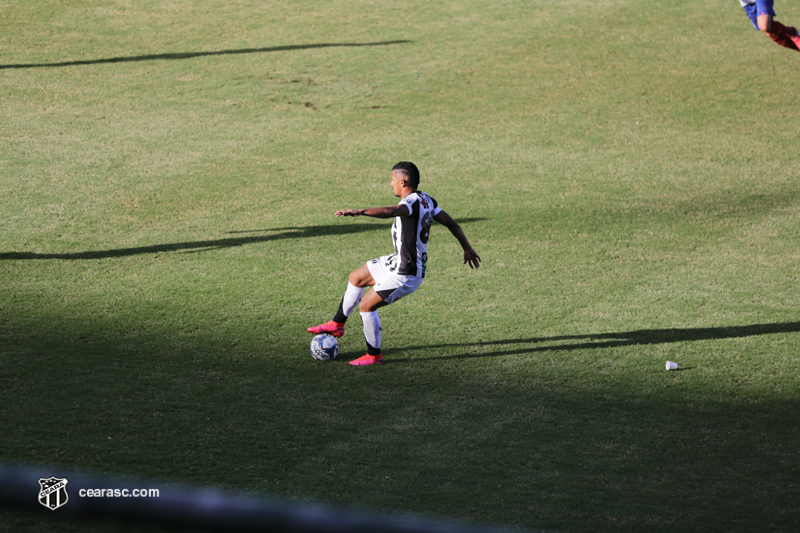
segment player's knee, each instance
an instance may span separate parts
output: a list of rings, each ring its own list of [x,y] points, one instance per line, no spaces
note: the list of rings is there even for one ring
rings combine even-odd
[[[383,299],[378,294],[373,291],[369,291],[365,297],[361,300],[359,304],[359,308],[360,312],[372,312],[377,310],[381,307],[387,305]]]
[[[363,267],[352,272],[349,277],[349,282],[353,285],[357,287],[363,287],[367,286],[366,279]]]
[[[366,301],[362,299],[362,300],[359,305],[359,308],[360,312],[371,312],[376,311],[378,307],[375,303]]]

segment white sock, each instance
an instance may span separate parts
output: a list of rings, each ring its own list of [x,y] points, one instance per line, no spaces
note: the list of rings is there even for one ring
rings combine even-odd
[[[364,336],[368,345],[376,349],[380,350],[381,344],[381,324],[377,311],[371,312],[360,312],[363,323]]]
[[[357,287],[348,281],[348,284],[342,300],[342,311],[346,317],[350,316],[352,312],[358,305],[366,288],[362,287]]]

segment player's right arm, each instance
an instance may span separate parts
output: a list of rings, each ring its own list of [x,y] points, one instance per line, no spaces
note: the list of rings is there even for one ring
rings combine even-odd
[[[336,217],[345,216],[367,216],[377,218],[393,218],[399,216],[408,216],[410,213],[408,206],[404,204],[399,204],[394,206],[363,209],[351,210],[342,210],[334,212]]]
[[[481,259],[474,249],[473,249],[459,224],[448,214],[441,209],[438,214],[434,215],[433,219],[446,227],[460,243],[464,252],[464,264],[469,264],[470,268],[479,268]]]

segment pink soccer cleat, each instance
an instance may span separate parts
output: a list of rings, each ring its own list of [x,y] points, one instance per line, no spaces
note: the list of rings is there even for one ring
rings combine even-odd
[[[358,366],[379,365],[383,365],[384,361],[381,355],[374,356],[367,354],[359,358],[349,362],[350,365]]]
[[[789,37],[795,45],[800,51],[800,32],[799,34],[797,28],[793,27],[787,27]]]
[[[344,324],[336,322],[332,320],[330,321],[315,327],[311,327],[307,328],[308,332],[316,334],[324,333],[328,333],[336,337],[341,337],[344,333]]]

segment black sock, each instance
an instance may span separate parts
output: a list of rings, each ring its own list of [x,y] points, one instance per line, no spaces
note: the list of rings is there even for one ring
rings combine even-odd
[[[344,298],[343,297],[341,303],[340,301],[339,307],[336,314],[335,315],[332,320],[335,322],[342,324],[346,323],[348,317],[344,315],[343,310],[343,302]]]

